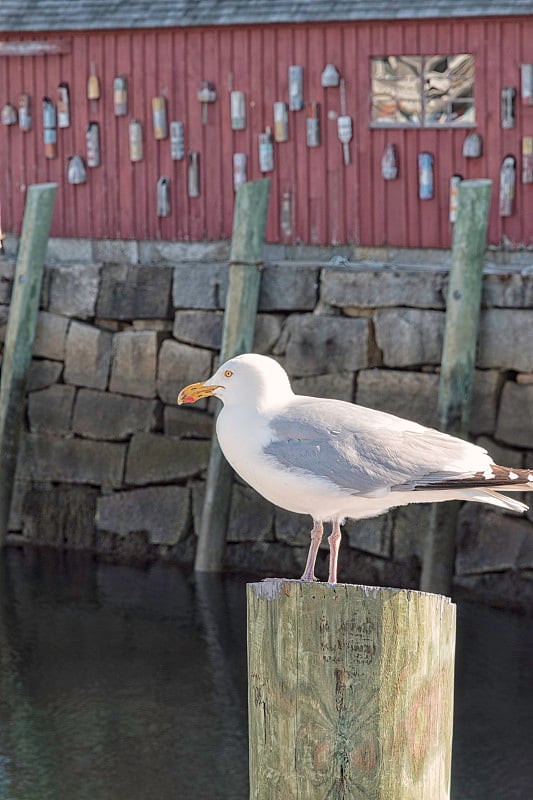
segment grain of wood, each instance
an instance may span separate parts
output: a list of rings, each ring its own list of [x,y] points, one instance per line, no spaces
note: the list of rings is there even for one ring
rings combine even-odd
[[[450,789],[455,631],[455,608],[447,598],[413,591],[348,585],[309,584],[286,580],[248,585],[248,658],[250,762],[250,799],[258,800],[448,800]]]

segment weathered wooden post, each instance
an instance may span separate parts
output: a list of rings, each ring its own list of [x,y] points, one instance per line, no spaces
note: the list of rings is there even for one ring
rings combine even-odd
[[[466,438],[468,432],[482,287],[482,278],[491,190],[491,181],[487,179],[461,181],[459,188],[458,211],[453,233],[451,265],[446,314],[446,322],[438,398],[438,417],[440,430]],[[455,539],[459,502],[433,505],[423,562],[420,589],[450,595],[454,571]]]
[[[28,367],[30,363],[39,305],[44,262],[48,241],[57,187],[55,183],[31,185],[28,190],[9,312],[3,356],[0,386],[0,547],[4,545],[7,531],[17,456],[20,428],[24,407],[24,397]]]
[[[407,800],[449,800],[450,793],[455,635],[455,607],[447,597],[415,591],[341,584],[337,585],[269,580],[247,586],[248,612],[248,641],[250,800]]]
[[[270,179],[262,179],[239,186],[236,197],[230,258],[229,283],[225,309],[220,362],[252,349],[261,278],[262,256],[270,187]],[[231,496],[232,472],[221,451],[215,435],[212,442],[203,509],[195,561],[195,570],[215,572],[221,570],[222,566]]]

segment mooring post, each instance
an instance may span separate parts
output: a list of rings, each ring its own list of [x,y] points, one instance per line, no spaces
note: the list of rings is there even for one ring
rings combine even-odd
[[[28,189],[12,292],[3,354],[0,387],[0,546],[4,545],[6,540],[21,424],[24,408],[24,398],[27,373],[30,363],[39,306],[44,262],[47,248],[57,187],[55,183],[31,185]]]
[[[220,354],[220,364],[238,354],[251,351],[253,344],[261,277],[262,255],[269,199],[270,179],[261,179],[240,185],[236,197],[230,257],[229,282],[225,308],[222,344]],[[203,508],[195,560],[195,571],[217,572],[222,569],[231,496],[232,472],[221,451],[215,436],[212,441]]]
[[[458,211],[453,233],[451,266],[446,311],[446,320],[438,399],[438,418],[440,430],[466,438],[469,426],[472,390],[476,358],[476,349],[482,289],[482,277],[487,234],[489,208],[492,182],[487,179],[461,181],[459,185]],[[450,595],[453,580],[455,553],[455,540],[459,503],[435,504],[432,509],[421,574],[421,590]]]
[[[247,586],[248,614],[248,640],[250,800],[361,800],[449,800],[450,794],[455,636],[455,607],[447,597],[408,590],[351,585],[269,580]]]

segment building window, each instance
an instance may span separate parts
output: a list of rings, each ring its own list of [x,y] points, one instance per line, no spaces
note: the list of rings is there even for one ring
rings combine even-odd
[[[474,82],[474,56],[466,54],[459,55],[403,56],[374,57],[371,61],[371,126],[378,127],[475,127]]]

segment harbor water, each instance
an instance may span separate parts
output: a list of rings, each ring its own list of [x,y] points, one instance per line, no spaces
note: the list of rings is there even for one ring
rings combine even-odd
[[[172,565],[157,564],[145,569],[98,563],[81,554],[11,549],[0,562],[0,800],[248,800],[245,576],[195,576]],[[458,626],[452,800],[530,800],[533,793],[533,623],[528,617],[463,602],[458,607]]]

